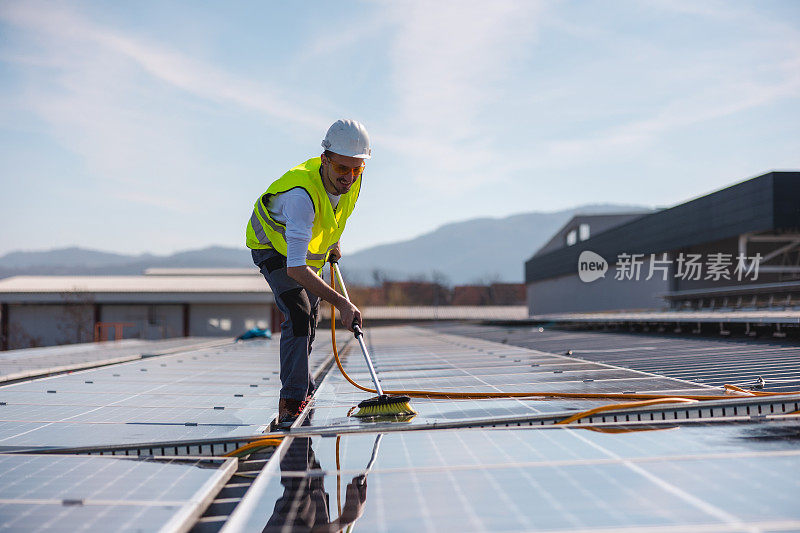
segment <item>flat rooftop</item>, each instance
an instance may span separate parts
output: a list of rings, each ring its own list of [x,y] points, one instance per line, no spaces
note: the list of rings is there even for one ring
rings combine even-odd
[[[791,393],[800,382],[800,347],[776,340],[690,339],[557,330],[530,326],[503,327],[440,322],[426,327],[370,327],[365,335],[385,390],[440,391],[452,397],[415,397],[411,403],[419,414],[409,419],[360,419],[349,416],[355,405],[371,395],[348,383],[333,363],[329,331],[319,330],[310,366],[319,384],[312,403],[288,433],[271,430],[279,392],[279,339],[170,347],[175,351],[126,362],[0,386],[0,461],[5,471],[0,520],[6,528],[24,530],[86,529],[104,532],[112,519],[118,531],[279,531],[311,526],[369,531],[771,531],[800,529],[800,482],[795,474],[800,469],[800,395]],[[359,384],[370,386],[365,360],[348,332],[336,331],[344,370]],[[706,398],[695,402],[627,405],[643,395]],[[501,392],[527,393],[520,398],[458,399],[455,394]],[[745,392],[725,392],[724,383],[739,384]],[[791,394],[767,396],[757,394],[781,391]]]
[[[91,303],[141,302],[166,301],[176,300],[189,302],[267,303],[272,301],[271,291],[260,275],[256,272],[246,275],[213,275],[193,274],[122,276],[16,276],[0,280],[0,303],[42,303],[59,304],[73,302],[70,298],[92,297]]]

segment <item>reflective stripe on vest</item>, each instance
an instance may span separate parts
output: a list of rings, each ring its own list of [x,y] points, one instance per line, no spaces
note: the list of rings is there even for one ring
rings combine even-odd
[[[257,239],[259,243],[266,245],[267,244],[271,244],[267,237],[262,225],[254,210],[250,219],[251,225],[255,233]]]
[[[314,219],[311,238],[306,256],[306,264],[317,269],[322,267],[326,258],[338,241],[344,229],[347,219],[353,210],[359,194],[363,176],[359,176],[349,191],[340,196],[337,208],[332,207],[320,175],[321,160],[317,156],[295,167],[271,184],[267,191],[260,196],[256,202],[248,224],[246,240],[248,247],[255,249],[271,248],[284,255],[288,255],[288,246],[286,242],[286,227],[271,217],[267,208],[271,197],[296,188],[302,188],[307,192],[314,206]]]
[[[265,212],[262,205],[261,200],[257,204],[258,211],[262,218],[272,229],[285,236],[285,227],[274,222]],[[263,230],[263,225],[261,229]]]
[[[267,237],[261,224],[260,221],[254,212],[251,216],[251,224],[260,243],[266,245],[272,246],[272,244]],[[328,249],[325,254],[315,254],[307,251],[306,259],[311,260],[325,260],[327,253],[335,247],[337,243],[333,243]],[[269,223],[272,221],[268,220],[266,221]]]
[[[310,252],[307,253],[306,258],[310,260],[323,260],[326,258],[328,253],[336,246],[336,243],[334,243],[328,247],[327,251],[323,254],[313,254]]]

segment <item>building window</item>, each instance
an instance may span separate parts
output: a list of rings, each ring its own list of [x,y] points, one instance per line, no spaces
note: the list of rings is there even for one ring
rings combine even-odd
[[[576,244],[577,240],[577,231],[576,229],[572,229],[567,233],[566,238],[566,245],[569,246]]]
[[[224,331],[231,331],[232,323],[231,319],[223,318],[208,318],[208,323],[212,328],[217,329]]]
[[[583,223],[585,224],[580,224],[579,229],[579,240],[582,241],[589,239],[590,235],[590,228],[589,224]]]

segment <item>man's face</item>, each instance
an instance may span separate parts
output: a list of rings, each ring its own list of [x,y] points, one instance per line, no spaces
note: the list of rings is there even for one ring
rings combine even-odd
[[[332,153],[330,156],[322,155],[322,159],[325,170],[323,173],[323,178],[327,191],[339,195],[348,192],[364,168],[364,160],[359,158],[344,156]]]

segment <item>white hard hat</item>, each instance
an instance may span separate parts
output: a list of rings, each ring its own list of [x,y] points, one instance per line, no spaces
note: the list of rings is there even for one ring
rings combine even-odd
[[[345,156],[366,159],[371,158],[371,152],[369,136],[364,125],[354,120],[343,120],[339,119],[330,126],[324,139],[321,144],[323,148],[334,153]]]

